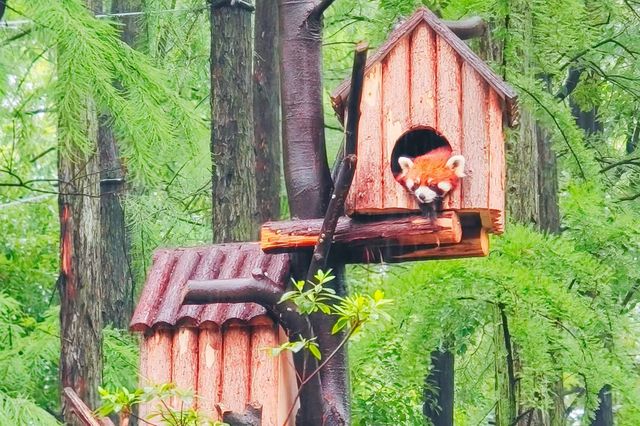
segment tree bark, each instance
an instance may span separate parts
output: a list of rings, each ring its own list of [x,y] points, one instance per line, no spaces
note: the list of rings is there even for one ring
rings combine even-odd
[[[430,358],[431,362],[431,369],[426,379],[426,383],[424,391],[424,399],[423,412],[427,419],[431,421],[434,426],[453,426],[454,400],[455,383],[454,379],[455,355],[448,349],[442,351],[438,349],[431,352]]]
[[[57,284],[60,296],[60,327],[61,349],[59,369],[61,390],[69,386],[89,407],[97,407],[99,399],[98,388],[102,380],[102,289],[100,261],[100,172],[99,155],[97,151],[98,123],[96,107],[92,99],[86,98],[83,121],[88,141],[92,142],[88,152],[82,152],[73,146],[73,141],[59,140],[58,157],[58,168],[59,190],[58,201],[61,231],[60,236],[60,273]],[[66,424],[77,425],[80,420],[65,407],[63,398],[63,417]],[[86,0],[87,7],[95,13],[101,11],[102,3],[98,0]],[[69,60],[61,48],[58,52],[58,61]],[[67,123],[58,123],[62,127]]]
[[[126,192],[125,173],[120,158],[116,139],[109,125],[109,116],[101,116],[99,122],[98,142],[100,158],[101,217],[100,221],[102,249],[101,254],[101,261],[103,292],[103,324],[122,329],[127,328],[133,310],[134,286],[132,275],[130,257],[130,239],[127,231],[122,198]],[[133,16],[124,16],[121,37],[128,45],[133,45],[139,32],[138,20]],[[139,0],[112,0],[111,13],[133,12],[141,10],[143,3]]]
[[[59,149],[58,172],[60,182],[58,199],[61,229],[60,247],[61,271],[58,280],[61,304],[60,308],[61,336],[60,379],[62,388],[71,387],[89,407],[96,407],[99,399],[97,389],[102,379],[102,290],[100,262],[100,193],[99,180],[100,172],[98,155],[95,151],[95,142],[97,138],[97,118],[94,104],[88,99],[85,120],[88,136],[94,141],[93,152],[83,153],[61,145]],[[64,421],[74,425],[77,420],[68,411],[63,410]]]
[[[256,166],[253,142],[252,117],[253,119],[251,72],[251,11],[243,7],[240,3],[222,2],[210,2],[211,52],[211,149],[213,170],[212,183],[212,195],[213,209],[212,222],[214,242],[248,241],[257,238],[256,195]]]
[[[308,0],[294,1],[280,0],[280,17],[281,67],[283,122],[283,165],[291,215],[303,219],[319,218],[324,216],[333,187],[325,150],[321,71],[322,13],[331,4],[332,0]],[[318,390],[308,389],[301,394],[301,412],[298,417],[298,424],[311,425],[341,425],[349,423],[349,387],[345,346],[320,373],[321,395],[314,394]],[[340,336],[331,334],[332,318],[314,316],[312,322],[324,360],[339,344]],[[292,274],[301,277],[306,276],[310,257],[303,255],[295,255],[292,264]],[[342,278],[344,265],[334,264],[334,271],[337,278],[329,284],[342,296],[345,290]],[[299,356],[296,365],[300,373],[301,361]],[[312,405],[320,397],[321,405]]]
[[[611,386],[607,385],[600,389],[598,396],[600,402],[598,408],[595,413],[594,419],[591,423],[591,426],[611,426],[614,424],[613,409],[613,404],[611,392]]]
[[[332,185],[325,147],[323,110],[322,103],[321,58],[322,28],[322,16],[312,13],[321,1],[315,0],[288,1],[280,0],[280,34],[282,58],[280,65],[282,85],[283,152],[285,180],[291,215],[302,219],[322,217],[326,208]]]
[[[277,220],[280,216],[281,156],[280,119],[280,80],[278,44],[278,5],[276,0],[256,0],[254,32],[253,105],[254,131],[256,166],[256,173],[259,178],[256,181],[257,222],[262,223],[269,220]]]

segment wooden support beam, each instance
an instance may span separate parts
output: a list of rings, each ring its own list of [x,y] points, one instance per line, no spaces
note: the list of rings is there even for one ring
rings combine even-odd
[[[72,412],[79,423],[86,426],[115,426],[109,418],[97,419],[91,409],[84,403],[73,389],[69,387],[65,387],[63,390],[64,398],[64,410]]]
[[[456,244],[444,244],[437,246],[418,248],[404,253],[392,254],[384,260],[390,262],[398,262],[416,260],[446,259],[476,257],[486,257],[489,253],[489,241],[487,231],[483,228],[473,228],[465,231],[460,242]]]
[[[343,216],[338,221],[333,239],[334,244],[352,247],[367,246],[402,246],[409,245],[413,246],[447,244],[454,244],[460,242],[462,238],[462,228],[457,214],[452,211],[445,211],[437,219],[435,224],[425,217],[418,215],[395,217],[380,219],[379,217],[355,219]],[[266,222],[261,229],[261,247],[266,253],[289,252],[314,247],[318,239],[323,219],[308,219],[273,222]]]

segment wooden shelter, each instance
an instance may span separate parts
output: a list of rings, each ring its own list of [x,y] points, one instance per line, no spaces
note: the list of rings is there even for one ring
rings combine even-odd
[[[197,397],[194,401],[195,406],[201,413],[220,420],[222,411],[244,412],[246,404],[258,402],[262,407],[262,425],[282,425],[294,401],[297,386],[290,352],[273,357],[265,349],[279,346],[287,337],[262,307],[252,303],[195,305],[182,305],[187,281],[242,278],[250,276],[253,270],[259,269],[275,282],[283,287],[289,275],[289,259],[287,255],[265,255],[256,243],[236,243],[192,248],[162,249],[155,252],[152,265],[130,326],[133,331],[142,333],[140,368],[141,386],[174,382],[179,389],[193,390]],[[140,415],[145,416],[154,411],[157,401],[142,405]],[[179,401],[173,401],[174,408],[180,409]]]
[[[346,204],[348,215],[373,215],[419,211],[417,200],[394,179],[400,173],[399,156],[415,157],[447,144],[455,154],[462,154],[466,160],[466,177],[459,188],[450,194],[447,207],[456,210],[464,223],[475,223],[471,218],[476,217],[487,232],[501,233],[504,227],[505,171],[503,124],[514,125],[517,119],[516,94],[461,40],[428,9],[422,7],[410,18],[399,26],[368,60],[366,65],[357,143],[358,161],[354,179]],[[351,81],[346,79],[333,93],[332,102],[339,117],[344,123]]]

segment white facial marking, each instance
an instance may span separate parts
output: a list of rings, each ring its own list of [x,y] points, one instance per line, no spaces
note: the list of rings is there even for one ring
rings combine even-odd
[[[413,190],[414,182],[412,179],[407,179],[405,183],[408,190]]]
[[[437,187],[445,193],[449,192],[452,188],[452,186],[448,181],[445,181],[438,183]]]
[[[422,186],[417,189],[414,193],[420,203],[429,203],[433,202],[436,198],[437,196],[436,192],[432,191],[429,187],[425,186]]]
[[[414,165],[413,161],[410,158],[406,157],[399,157],[398,159],[398,163],[400,166],[403,172],[406,172],[411,169]]]

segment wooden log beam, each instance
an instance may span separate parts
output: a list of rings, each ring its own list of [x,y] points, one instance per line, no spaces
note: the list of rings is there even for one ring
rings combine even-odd
[[[355,219],[343,216],[338,221],[333,239],[334,244],[352,247],[365,246],[407,246],[449,244],[459,243],[462,238],[462,229],[458,215],[452,211],[445,211],[437,219],[435,224],[425,217],[418,215],[395,217],[381,219],[375,218]],[[318,239],[323,219],[308,219],[273,222],[266,222],[261,229],[261,247],[266,253],[288,252],[307,249],[314,247]]]
[[[65,410],[71,412],[76,420],[83,425],[88,426],[115,426],[109,418],[97,419],[92,411],[77,394],[71,387],[65,387],[63,390]]]
[[[448,259],[478,257],[486,257],[489,253],[489,240],[487,232],[484,228],[479,228],[465,229],[464,233],[460,242],[456,244],[446,244],[430,246],[417,247],[413,249],[406,248],[391,248],[381,252],[382,259],[387,262],[394,263],[407,261]]]
[[[279,304],[283,291],[259,269],[254,269],[250,278],[203,280],[188,280],[187,284],[183,304],[235,303],[256,303],[262,306],[283,325],[291,339],[300,337],[309,338],[314,335],[307,317],[300,315],[295,304],[289,300]]]

